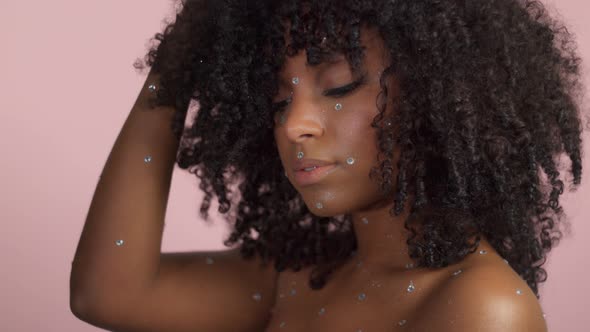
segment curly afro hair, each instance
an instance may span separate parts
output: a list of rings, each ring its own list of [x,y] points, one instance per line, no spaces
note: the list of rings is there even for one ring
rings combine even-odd
[[[238,243],[245,260],[259,254],[265,263],[272,261],[277,271],[313,266],[309,282],[312,289],[322,289],[331,273],[355,253],[357,246],[350,215],[319,217],[312,214],[284,175],[273,134],[273,97],[278,93],[278,75],[287,57],[305,49],[309,64],[319,64],[330,51],[344,54],[354,72],[361,66],[364,54],[360,41],[361,25],[379,30],[392,62],[383,72],[377,105],[380,111],[371,124],[377,132],[380,161],[371,174],[377,174],[383,190],[396,200],[390,215],[399,215],[412,194],[411,213],[403,225],[411,233],[407,240],[409,255],[419,267],[442,267],[455,263],[476,250],[482,233],[539,298],[538,283],[548,279],[543,266],[549,251],[561,240],[564,211],[558,201],[565,188],[560,177],[558,156],[565,151],[570,159],[574,188],[581,183],[583,125],[581,63],[573,37],[563,25],[551,17],[540,1],[520,0],[419,0],[183,0],[176,9],[176,20],[151,39],[150,51],[133,65],[139,70],[148,66],[159,75],[160,87],[151,102],[151,106],[171,106],[177,111],[171,127],[181,144],[177,156],[178,166],[196,175],[205,194],[199,211],[206,221],[213,194],[232,231],[224,243],[228,247]],[[384,82],[393,74],[401,89],[395,96],[389,95]],[[186,127],[187,113],[192,100],[198,103],[198,111]],[[392,161],[394,145],[402,150],[395,174]],[[395,114],[384,114],[386,103],[394,104]],[[285,34],[288,27],[292,42],[286,46]]]

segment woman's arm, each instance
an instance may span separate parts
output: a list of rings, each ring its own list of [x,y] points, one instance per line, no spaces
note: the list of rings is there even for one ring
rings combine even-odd
[[[94,193],[74,258],[71,274],[71,296],[73,308],[83,310],[89,309],[103,298],[112,296],[113,292],[124,291],[122,296],[131,296],[139,293],[151,284],[158,268],[163,227],[173,168],[178,147],[178,143],[169,127],[174,110],[170,108],[160,108],[148,109],[147,102],[150,92],[148,86],[152,84],[158,85],[157,77],[150,73],[114,144]],[[121,245],[116,245],[119,240],[123,241]],[[145,162],[150,156],[152,161]]]
[[[160,254],[165,214],[178,143],[169,126],[175,109],[162,107],[149,109],[147,99],[152,92],[147,88],[152,84],[159,85],[157,76],[150,73],[112,149],[93,197],[72,265],[70,281],[70,304],[72,312],[79,318],[93,325],[115,331],[247,331],[262,327],[272,303],[276,275],[271,266],[260,268],[258,260],[243,261],[236,250],[214,253]],[[261,301],[253,300],[252,295],[257,292],[264,294]],[[214,258],[214,264],[206,264],[205,255]]]

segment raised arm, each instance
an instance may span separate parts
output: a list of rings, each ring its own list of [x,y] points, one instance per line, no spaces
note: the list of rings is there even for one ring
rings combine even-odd
[[[271,265],[262,268],[259,260],[243,261],[236,250],[207,253],[160,253],[164,221],[171,180],[178,144],[170,128],[170,122],[175,109],[162,107],[148,110],[147,100],[151,92],[148,87],[153,84],[158,85],[158,76],[150,73],[114,144],[95,191],[73,261],[70,279],[70,307],[75,316],[93,325],[118,332],[127,331],[259,331],[264,325],[274,298],[276,274]],[[259,301],[255,293],[261,293]]]

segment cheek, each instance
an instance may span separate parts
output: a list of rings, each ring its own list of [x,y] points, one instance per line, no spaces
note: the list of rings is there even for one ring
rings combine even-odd
[[[342,103],[348,108],[344,111],[333,118],[332,128],[337,132],[337,139],[342,144],[347,146],[351,153],[360,155],[366,158],[367,154],[373,154],[376,141],[376,130],[370,126],[377,113],[377,110],[373,103],[365,102],[368,100],[374,100],[369,96],[362,96],[355,102]]]

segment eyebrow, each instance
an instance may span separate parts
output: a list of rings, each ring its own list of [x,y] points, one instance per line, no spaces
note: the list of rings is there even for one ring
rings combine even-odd
[[[312,68],[323,67],[317,72],[318,76],[327,69],[324,65],[334,65],[346,61],[346,57],[342,53],[334,52],[328,52],[323,54],[322,54],[320,58],[321,60],[317,65],[312,65],[307,62],[307,60],[305,64],[306,68]],[[291,82],[291,77],[279,77],[279,84],[285,86],[290,86]]]
[[[327,52],[329,53],[324,53],[321,57],[321,61],[318,65],[318,66],[324,64],[334,64],[339,63],[346,60],[346,58],[343,53],[331,52]],[[307,63],[306,62],[306,66],[312,66]]]

